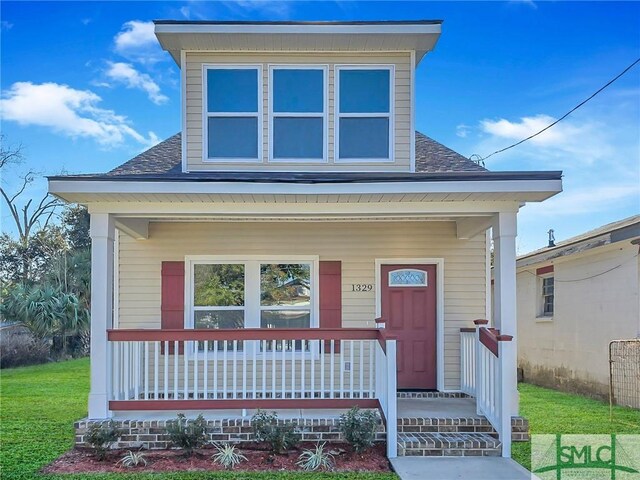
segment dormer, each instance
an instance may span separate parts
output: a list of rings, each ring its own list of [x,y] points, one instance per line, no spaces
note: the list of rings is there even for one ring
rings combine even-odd
[[[182,99],[182,166],[183,172],[222,171],[378,171],[415,172],[415,69],[426,53],[433,49],[440,35],[441,21],[329,22],[237,22],[155,21],[155,31],[162,47],[170,53],[181,69]]]

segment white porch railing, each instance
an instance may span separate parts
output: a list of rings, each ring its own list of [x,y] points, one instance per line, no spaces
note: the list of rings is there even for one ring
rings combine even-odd
[[[388,455],[393,458],[397,453],[396,439],[397,416],[396,403],[396,340],[384,337],[383,330],[367,329],[272,329],[192,330],[110,330],[108,334],[111,363],[109,410],[154,410],[286,408],[349,408],[355,405],[365,408],[379,408],[386,422]]]
[[[484,326],[489,322],[485,320],[475,320],[476,330],[461,329],[461,391],[475,397],[478,414],[484,415],[496,430],[502,443],[502,456],[511,457],[511,412],[509,406],[509,392],[504,388],[505,378],[508,374],[503,352],[505,348],[510,348],[511,336],[501,335],[499,331]]]

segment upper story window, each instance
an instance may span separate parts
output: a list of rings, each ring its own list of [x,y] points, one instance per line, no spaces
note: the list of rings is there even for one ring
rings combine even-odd
[[[336,161],[391,161],[392,156],[393,67],[353,66],[336,67]]]
[[[277,161],[326,161],[326,128],[327,112],[325,91],[326,79],[326,68],[317,66],[302,66],[289,67],[275,66],[270,69],[270,128],[270,159]]]
[[[262,152],[261,137],[261,66],[205,66],[205,120],[204,150],[206,154],[206,159],[220,161],[260,161]]]

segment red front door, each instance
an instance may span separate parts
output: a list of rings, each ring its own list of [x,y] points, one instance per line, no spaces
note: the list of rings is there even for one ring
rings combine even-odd
[[[381,265],[381,312],[389,333],[396,336],[398,340],[397,345],[397,384],[399,389],[437,389],[436,361],[436,265]]]

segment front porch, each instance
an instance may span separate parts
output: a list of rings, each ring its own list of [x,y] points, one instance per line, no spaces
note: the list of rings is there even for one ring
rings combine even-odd
[[[112,417],[128,430],[120,447],[167,448],[168,439],[163,426],[180,412],[196,415],[202,412],[209,421],[211,441],[248,441],[251,437],[250,419],[257,409],[276,410],[281,421],[298,424],[302,441],[340,441],[339,416],[354,405],[380,411],[381,419],[378,441],[386,440],[388,457],[412,455],[509,455],[511,440],[527,440],[527,425],[523,419],[513,418],[500,388],[507,372],[504,353],[511,339],[483,326],[487,323],[479,320],[474,331],[465,328],[460,332],[461,370],[465,392],[397,392],[397,341],[383,329],[322,329],[160,330],[109,330],[108,335],[108,408]],[[76,425],[78,445],[82,445],[90,420]]]
[[[292,219],[258,221],[255,217],[208,221],[203,218],[172,218],[151,216],[141,223],[129,215],[92,212],[93,265],[92,384],[89,406],[90,422],[111,418],[145,429],[183,412],[211,417],[211,435],[227,435],[220,428],[240,428],[228,434],[242,433],[254,409],[278,410],[302,426],[303,439],[335,437],[338,415],[354,405],[381,411],[381,439],[386,437],[388,456],[442,454],[510,454],[512,416],[517,416],[515,344],[481,322],[475,326],[471,340],[464,329],[471,328],[474,319],[486,317],[489,309],[489,258],[487,228],[493,225],[496,271],[496,324],[504,332],[515,332],[515,292],[511,267],[515,258],[515,214],[510,203],[503,211],[443,217],[425,213],[408,220],[405,215],[376,218]],[[243,265],[245,297],[233,310],[242,312],[242,323],[230,328],[221,323],[208,328],[198,327],[196,311],[229,311],[212,300],[203,307],[197,306],[195,274],[198,265]],[[411,328],[386,311],[384,289],[390,286],[390,274],[405,267],[427,273],[421,281],[398,286],[416,289],[433,289],[427,298],[434,310],[434,322],[429,339],[434,341],[406,355]],[[260,299],[262,267],[278,262],[308,266],[305,298],[278,309],[302,311],[307,317],[305,328],[289,328],[263,321],[265,307]],[[418,366],[425,364],[433,383],[432,392],[400,392],[399,377],[408,368],[407,359],[416,360],[412,378],[423,376]],[[314,431],[316,421],[329,423],[329,431]],[[142,435],[163,435],[130,432],[135,442]],[[329,301],[322,289],[333,291]],[[157,436],[150,444],[163,445]],[[412,320],[413,325],[423,317],[417,314]]]

